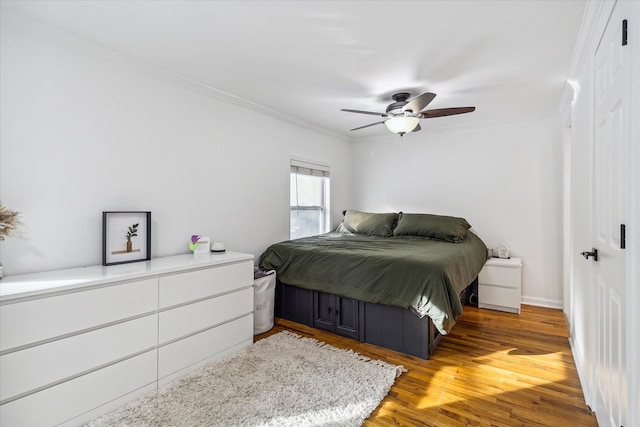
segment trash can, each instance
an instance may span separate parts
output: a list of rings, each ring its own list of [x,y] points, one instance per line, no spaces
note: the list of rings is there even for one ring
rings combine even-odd
[[[276,275],[274,270],[264,270],[254,267],[254,335],[261,334],[273,328],[274,324],[275,288],[276,282]]]

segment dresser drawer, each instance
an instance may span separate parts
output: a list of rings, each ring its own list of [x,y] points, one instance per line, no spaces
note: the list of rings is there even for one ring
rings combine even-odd
[[[124,319],[156,311],[158,290],[157,278],[133,282],[16,303],[0,305],[0,352],[9,349],[60,336]]]
[[[111,401],[155,382],[157,377],[157,350],[153,350],[102,369],[0,406],[0,425],[5,426],[17,427],[50,426],[59,424]]]
[[[159,281],[159,305],[161,309],[238,289],[253,285],[253,265],[251,261],[237,263],[218,266],[211,268],[161,277]]]
[[[159,316],[159,343],[163,344],[167,342],[224,322],[252,312],[253,308],[253,288],[249,288],[209,299],[161,312]]]
[[[216,327],[188,337],[159,348],[158,361],[159,359],[158,374],[159,379],[195,364],[207,358],[245,341],[251,342],[253,338],[253,315],[248,315]]]
[[[0,401],[63,380],[142,351],[155,348],[157,332],[157,317],[155,314],[55,341],[0,356],[0,376],[2,383],[0,389]]]

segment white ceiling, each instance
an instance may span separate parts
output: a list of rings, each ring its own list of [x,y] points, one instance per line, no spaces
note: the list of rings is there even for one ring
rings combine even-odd
[[[513,119],[555,112],[560,101],[586,0],[411,1],[194,1],[2,1],[2,6],[107,46],[146,63],[199,83],[253,109],[273,110],[274,114],[330,133],[359,137],[370,137],[388,132],[382,125],[354,132],[348,129],[377,121],[378,117],[341,112],[341,108],[384,111],[392,93],[403,90],[415,96],[428,90],[438,94],[428,108],[476,106],[476,112],[464,115],[423,120],[422,128]]]

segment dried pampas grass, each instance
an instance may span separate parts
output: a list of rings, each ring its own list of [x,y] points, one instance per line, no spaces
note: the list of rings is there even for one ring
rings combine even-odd
[[[20,212],[14,211],[7,208],[4,204],[0,203],[0,240],[4,240],[5,237],[17,235],[17,226],[21,224],[18,218]]]

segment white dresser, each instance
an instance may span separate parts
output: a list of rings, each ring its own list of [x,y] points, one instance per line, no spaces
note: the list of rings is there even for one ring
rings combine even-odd
[[[155,259],[145,262],[108,266],[96,266],[16,276],[7,276],[0,281],[0,426],[80,425],[201,366],[251,344],[253,340],[253,255],[228,252],[224,254],[183,255]]]
[[[490,258],[485,264],[478,277],[478,307],[515,313],[519,314],[521,307],[521,278],[522,260],[519,258],[502,259],[498,258]]]

